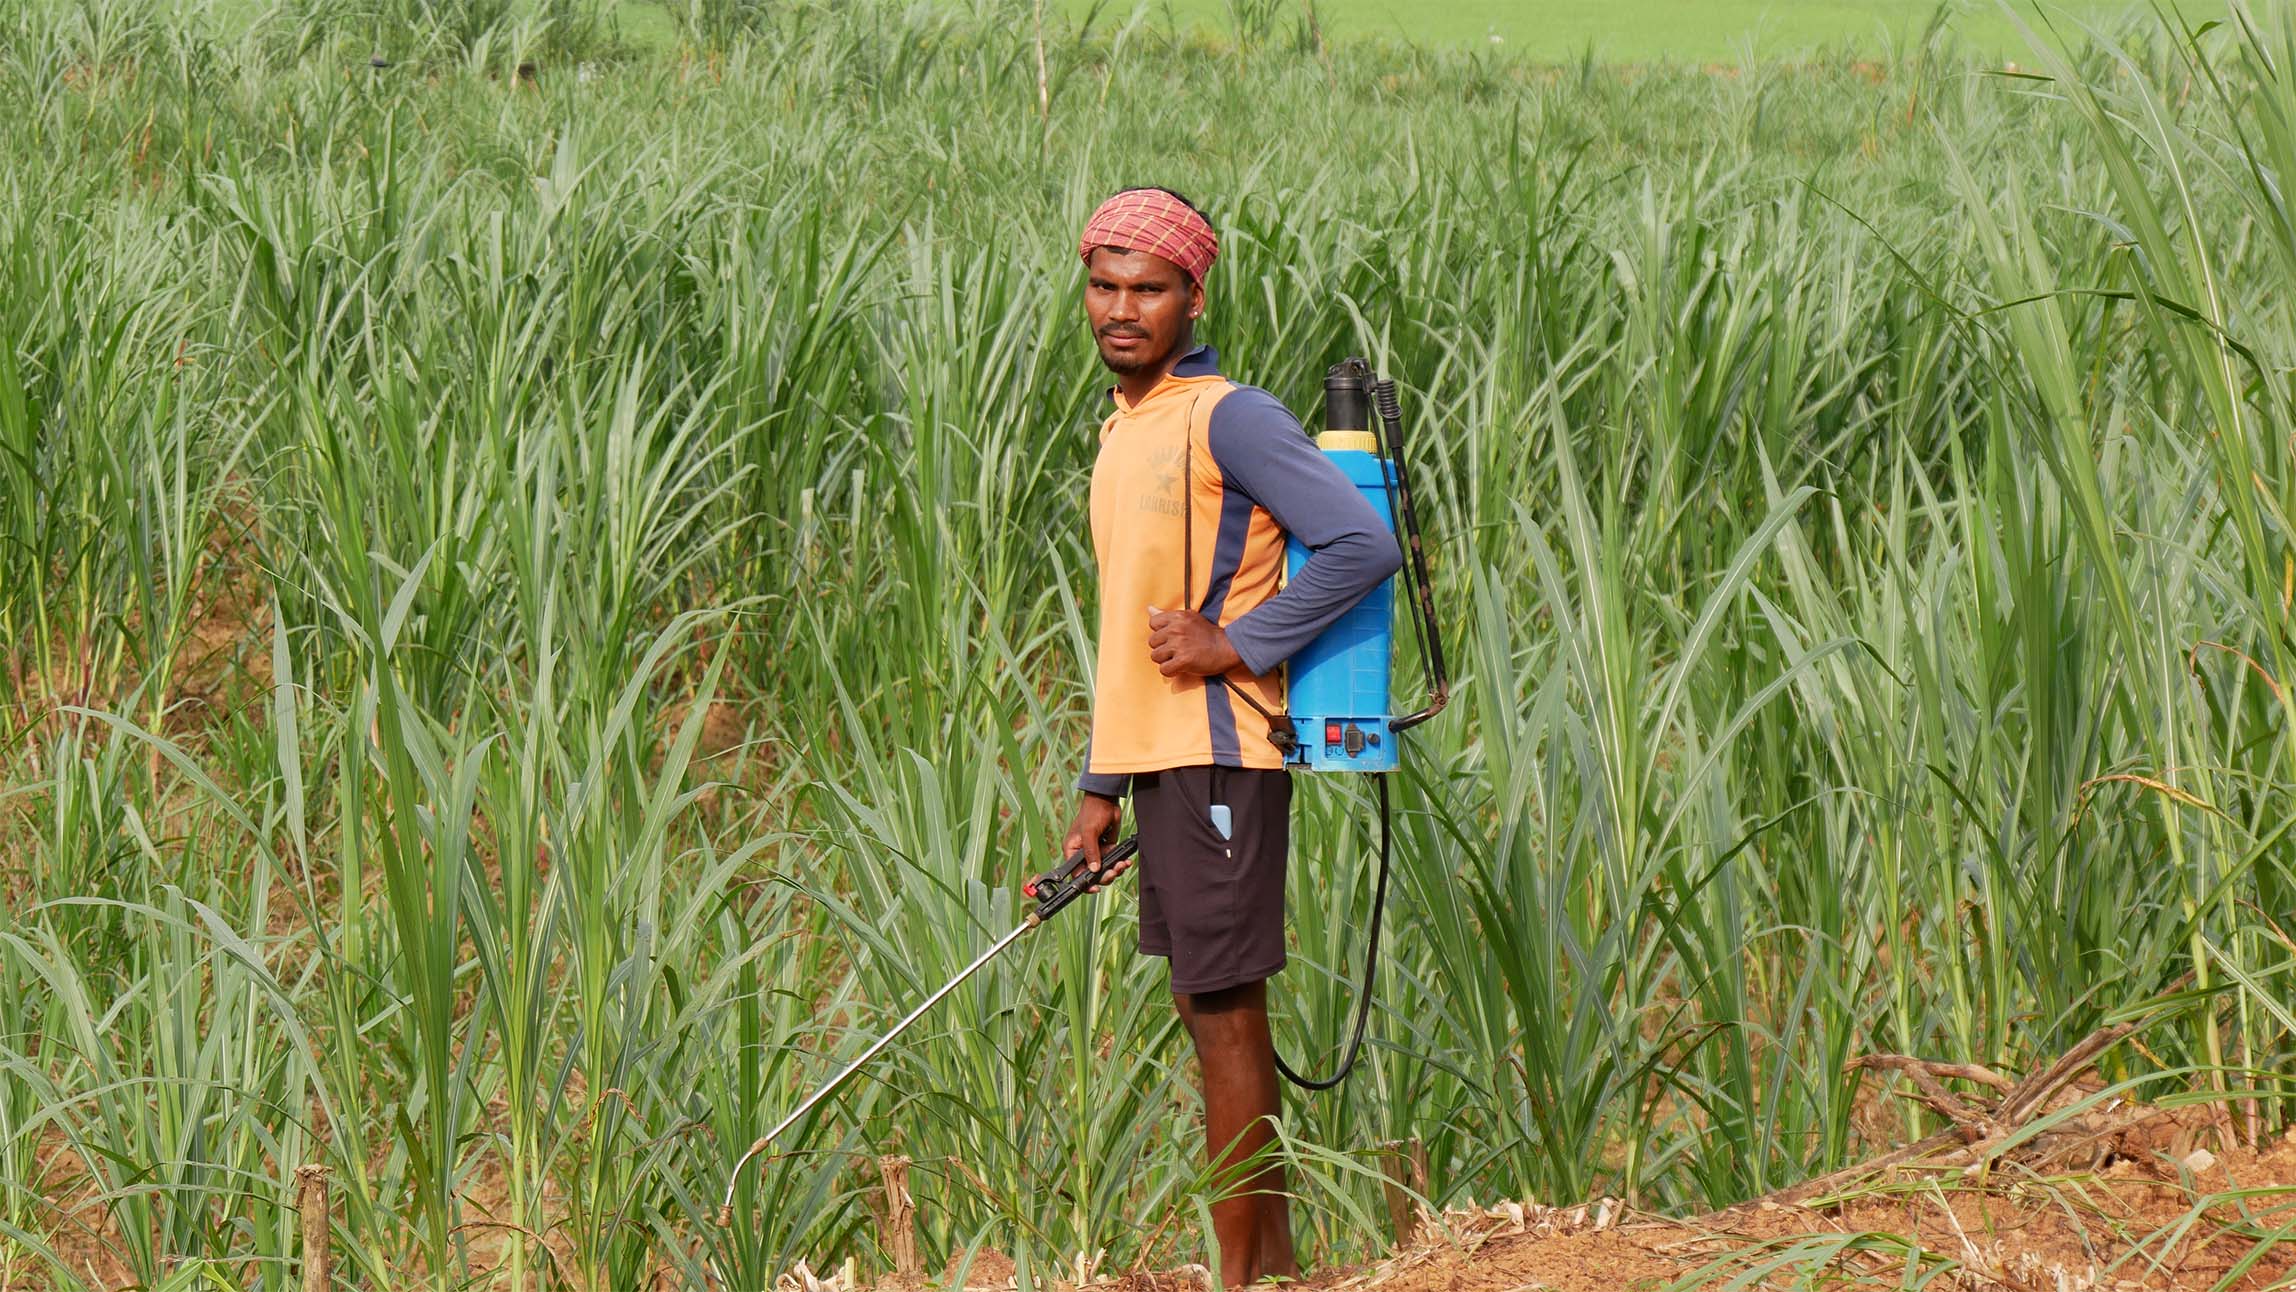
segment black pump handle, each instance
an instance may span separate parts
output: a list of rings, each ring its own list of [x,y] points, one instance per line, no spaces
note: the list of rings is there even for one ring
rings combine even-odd
[[[1429,696],[1427,705],[1416,712],[1396,718],[1390,728],[1400,733],[1431,718],[1448,705],[1449,683],[1421,531],[1411,493],[1408,471],[1402,449],[1402,422],[1394,380],[1382,378],[1371,382],[1368,392],[1377,411],[1381,454],[1392,464],[1393,472],[1389,485],[1391,510],[1395,515],[1399,543],[1410,566],[1407,591],[1428,663]]]
[[[1107,868],[1132,858],[1138,852],[1138,837],[1133,835],[1102,851],[1100,871],[1089,868],[1085,854],[1080,850],[1066,858],[1059,868],[1035,878],[1024,888],[1024,892],[1039,902],[1033,918],[1040,924],[1088,892],[1094,886],[1114,877],[1107,875]]]

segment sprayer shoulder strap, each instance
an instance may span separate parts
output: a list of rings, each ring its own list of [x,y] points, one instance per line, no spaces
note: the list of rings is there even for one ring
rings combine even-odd
[[[1183,604],[1188,610],[1201,613],[1193,593],[1193,446],[1196,430],[1196,410],[1202,401],[1200,394],[1192,405],[1183,430]],[[1281,749],[1285,747],[1283,737],[1293,729],[1287,714],[1270,710],[1246,689],[1236,685],[1226,675],[1211,675],[1208,680],[1217,682],[1269,723],[1271,740]]]

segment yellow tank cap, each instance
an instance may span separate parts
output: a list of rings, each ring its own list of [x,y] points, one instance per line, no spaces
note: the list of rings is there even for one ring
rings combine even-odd
[[[1377,436],[1369,430],[1326,430],[1317,435],[1317,446],[1324,451],[1362,451],[1376,454],[1378,450]]]

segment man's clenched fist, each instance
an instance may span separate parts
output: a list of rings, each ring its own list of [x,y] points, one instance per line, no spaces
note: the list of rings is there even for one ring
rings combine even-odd
[[[1223,676],[1241,663],[1239,654],[1230,643],[1224,629],[1194,610],[1164,611],[1150,605],[1148,623],[1150,656],[1164,676]]]

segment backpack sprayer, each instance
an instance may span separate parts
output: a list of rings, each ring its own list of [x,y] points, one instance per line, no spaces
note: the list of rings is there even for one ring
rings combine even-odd
[[[1327,1078],[1303,1077],[1277,1052],[1276,1065],[1285,1078],[1305,1090],[1329,1090],[1347,1078],[1359,1057],[1372,999],[1391,858],[1391,820],[1387,775],[1400,765],[1399,734],[1431,718],[1448,704],[1449,688],[1421,534],[1400,447],[1402,433],[1400,407],[1393,380],[1379,378],[1364,359],[1351,357],[1327,371],[1325,425],[1317,443],[1398,537],[1404,556],[1400,575],[1427,669],[1429,689],[1424,706],[1409,714],[1393,715],[1390,690],[1394,655],[1396,578],[1384,581],[1287,662],[1290,727],[1286,766],[1317,772],[1372,773],[1377,789],[1380,825],[1379,862],[1363,972],[1350,1041],[1337,1069]],[[1287,575],[1296,575],[1310,554],[1295,538],[1287,543]]]
[[[1405,558],[1398,575],[1385,580],[1287,662],[1290,713],[1269,715],[1272,739],[1283,752],[1289,770],[1372,773],[1377,786],[1381,828],[1380,857],[1363,977],[1349,1046],[1335,1074],[1320,1080],[1300,1076],[1278,1055],[1275,1063],[1287,1079],[1306,1089],[1331,1089],[1347,1077],[1359,1055],[1371,1003],[1391,856],[1391,823],[1386,775],[1399,767],[1399,735],[1443,710],[1450,693],[1419,526],[1401,453],[1401,413],[1393,381],[1379,378],[1364,359],[1352,357],[1327,371],[1325,426],[1317,443],[1397,536]],[[732,1169],[717,1218],[721,1227],[731,1225],[733,1193],[743,1168],[937,1004],[1003,951],[1093,889],[1105,877],[1078,852],[1023,888],[1038,903],[1023,921],[928,997],[749,1147]],[[1405,581],[1408,607],[1427,667],[1429,690],[1425,705],[1409,715],[1390,712],[1397,580]],[[1102,851],[1103,867],[1130,860],[1139,851],[1136,834]],[[1311,553],[1295,540],[1288,541],[1286,575],[1296,575]]]

